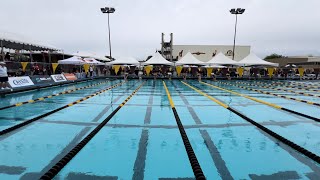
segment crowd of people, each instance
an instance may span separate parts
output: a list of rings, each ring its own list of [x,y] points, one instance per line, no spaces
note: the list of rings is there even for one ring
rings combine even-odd
[[[156,65],[152,67],[148,73],[144,67],[134,66],[122,66],[117,70],[111,66],[96,66],[90,65],[87,73],[84,68],[80,68],[83,66],[58,66],[56,70],[55,69],[55,74],[67,73],[71,73],[75,74],[78,79],[87,78],[91,78],[97,76],[120,76],[127,80],[128,77],[135,78],[140,78],[140,79],[144,76],[151,76],[156,79],[157,78],[169,78],[181,76],[183,79],[192,78],[197,78],[201,81],[201,78],[207,78],[210,76],[215,80],[218,78],[223,77],[228,79],[240,77],[236,67],[222,68],[214,68],[210,75],[207,74],[208,69],[204,67],[190,66],[182,67],[181,71],[179,75],[175,67],[162,65]],[[8,80],[8,76],[22,76],[26,75],[30,76],[39,75],[49,75],[53,74],[53,67],[48,64],[44,64],[32,63],[30,67],[28,72],[24,71],[21,66],[13,72],[9,73],[5,62],[0,62],[0,89],[9,89]],[[245,68],[242,76],[246,78],[255,78],[266,77],[268,76],[268,72],[266,68],[261,68],[253,67],[249,69]],[[293,75],[297,76],[299,73],[297,68],[276,68],[273,74],[273,77],[282,78],[289,78]],[[314,69],[308,69],[303,73],[308,74],[313,74],[317,80],[320,71],[319,67]]]

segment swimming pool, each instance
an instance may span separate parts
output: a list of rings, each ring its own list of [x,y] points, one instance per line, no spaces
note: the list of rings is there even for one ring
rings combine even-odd
[[[320,179],[320,168],[317,162],[272,136],[246,120],[247,117],[308,151],[320,157],[320,140],[319,135],[320,123],[316,121],[320,116],[320,97],[320,81],[219,81],[215,82],[204,80],[200,82],[193,80],[182,82],[178,80],[142,80],[130,80],[126,82],[119,80],[95,80],[72,85],[16,94],[1,99],[0,108],[15,104],[19,105],[0,111],[0,129],[3,133],[0,137],[0,179],[38,179],[49,171],[100,124],[109,118],[108,122],[92,138],[56,175],[56,179],[194,179],[195,175],[184,141],[177,125],[177,121],[172,109],[176,110],[178,116],[183,126],[195,156],[203,173],[207,179]],[[8,132],[3,132],[9,128],[14,127],[31,119],[36,120]],[[58,94],[61,95],[23,104],[18,103]],[[303,95],[298,92],[313,94],[314,96]],[[82,87],[86,87],[67,93],[62,93]],[[271,89],[275,88],[292,91],[291,92]],[[233,110],[245,116],[241,118]],[[169,101],[174,104],[173,109]],[[55,111],[64,106],[65,108]]]

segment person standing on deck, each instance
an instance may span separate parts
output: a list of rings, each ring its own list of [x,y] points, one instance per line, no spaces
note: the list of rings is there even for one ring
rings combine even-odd
[[[90,77],[93,78],[93,67],[91,66],[89,67]]]
[[[5,62],[0,62],[0,83],[1,89],[10,89],[8,85],[8,80],[7,67],[5,66]]]

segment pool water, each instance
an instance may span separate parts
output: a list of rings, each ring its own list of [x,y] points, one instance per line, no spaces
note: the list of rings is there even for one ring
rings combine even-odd
[[[194,175],[173,113],[162,80],[130,80],[124,84],[69,107],[54,113],[9,133],[0,136],[0,179],[38,179],[50,169],[99,124],[113,112],[141,83],[146,82],[133,97],[117,112],[107,124],[55,177],[55,179],[167,179],[194,179]],[[319,164],[260,130],[239,116],[185,85],[179,80],[164,80],[170,93],[176,109],[205,176],[210,179],[320,179],[320,169]],[[226,104],[259,123],[310,151],[320,156],[320,123],[285,111],[280,110],[222,90],[217,89],[194,80],[188,80],[187,83]],[[101,90],[121,82],[123,80],[95,80],[77,84],[15,94],[0,99],[0,107],[58,93],[63,91],[101,82],[105,83],[34,103],[30,103],[0,111],[0,131],[8,128],[58,108]],[[223,81],[229,84],[204,80],[204,82],[279,105],[286,108],[315,117],[320,119],[320,107],[295,101],[244,89],[237,87],[241,81]],[[278,91],[252,85],[259,85],[258,81],[244,81],[251,84],[240,84],[243,86],[315,102],[320,102],[320,98],[299,95],[294,93]],[[320,86],[320,81],[305,82],[301,81],[293,82],[289,83],[304,83],[304,85]],[[271,86],[287,88],[281,81],[275,86],[272,81],[263,81]],[[302,90],[290,88],[298,93]],[[320,92],[309,92],[320,96]]]

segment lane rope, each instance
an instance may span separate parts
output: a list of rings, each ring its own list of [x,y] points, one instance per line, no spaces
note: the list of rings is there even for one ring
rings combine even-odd
[[[311,96],[320,98],[320,95],[311,94],[302,92],[297,92],[292,90],[280,88],[278,87],[273,87],[270,85],[261,85],[261,86],[254,84],[242,82],[235,82],[238,84],[243,84],[253,86],[265,88],[269,89],[282,91],[287,92],[293,93],[295,94],[307,96]],[[257,84],[267,84],[265,83],[258,83],[257,81]],[[283,88],[287,88],[289,87],[285,87]]]
[[[170,105],[173,111],[176,122],[178,126],[179,131],[183,141],[189,160],[190,163],[193,170],[194,175],[197,180],[202,180],[206,179],[204,175],[200,165],[192,147],[188,137],[186,133],[182,123],[176,109],[175,108],[174,103],[172,99],[169,91],[167,87],[165,82],[163,80],[163,85],[165,89]]]
[[[65,109],[88,99],[98,95],[106,91],[110,90],[114,88],[122,85],[127,82],[123,82],[116,84],[105,89],[104,89],[92,94],[78,100],[68,104],[59,108],[46,113],[28,120],[25,121],[19,124],[17,124],[1,131],[0,132],[0,136],[4,135],[22,127],[23,127],[33,122],[43,118],[47,116],[55,113],[63,109]]]
[[[222,82],[219,81],[218,83],[229,85],[235,86],[240,88],[252,91],[258,92],[263,94],[272,95],[274,96],[283,98],[289,100],[293,100],[299,102],[305,103],[311,105],[317,106],[320,107],[320,104],[318,103],[313,102],[300,99],[287,96],[277,94],[269,92],[256,89],[251,88],[238,85],[235,85]]]
[[[309,88],[313,88],[317,89],[320,88],[320,85],[308,84],[310,85],[294,82],[273,82],[269,84],[281,85],[286,86],[297,86]],[[257,83],[261,83],[263,82],[259,82]]]
[[[231,107],[216,99],[217,100],[213,102],[219,101],[221,103],[218,105],[223,104],[226,106],[221,106],[236,114],[245,120],[252,124],[258,128],[271,136],[276,139],[287,145],[295,150],[308,157],[319,164],[320,164],[320,156],[317,155],[299,145],[274,132],[269,129],[266,127],[260,124],[243,114]],[[197,89],[196,93],[197,92],[201,92],[202,94],[206,94],[198,89],[184,82],[181,82],[184,84],[194,90]],[[216,98],[211,97],[214,99]]]
[[[309,88],[305,88],[294,86],[288,85],[285,87],[290,88],[292,88],[301,90],[310,91],[316,92],[320,92],[320,90],[316,90],[320,88],[313,89]],[[261,82],[254,82],[258,84],[264,84]],[[267,84],[266,82],[265,84]],[[269,83],[268,85],[270,85]]]
[[[317,122],[320,122],[320,119],[315,117],[311,116],[298,112],[288,109],[278,105],[261,100],[247,95],[236,92],[231,90],[225,89],[221,87],[217,86],[204,82],[201,81],[200,83],[201,83],[208,86],[233,94],[249,99],[257,102],[260,103],[264,104],[277,109],[283,110],[287,112],[293,113],[293,114],[297,115],[313,120]]]
[[[67,94],[80,90],[85,89],[96,86],[107,83],[108,82],[110,81],[104,81],[106,82],[102,82],[86,86],[70,90],[68,90],[55,94],[50,95],[43,97],[42,97],[35,99],[22,102],[21,102],[7,106],[3,107],[0,107],[0,110],[9,109],[9,108],[21,106],[26,104],[33,103],[41,101],[44,101],[46,99],[52,98],[60,95]]]
[[[105,126],[120,109],[132,98],[145,83],[144,81],[137,89],[135,89],[131,95],[127,97],[125,101],[120,105],[105,119],[104,119],[102,123],[101,123],[93,130],[79,143],[70,151],[57,163],[48,170],[40,179],[42,180],[46,180],[53,179],[69,162],[83,149],[85,145],[87,145],[92,138]]]

